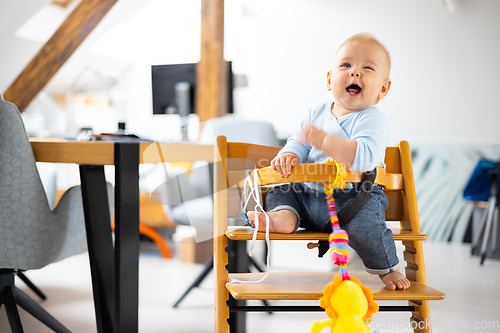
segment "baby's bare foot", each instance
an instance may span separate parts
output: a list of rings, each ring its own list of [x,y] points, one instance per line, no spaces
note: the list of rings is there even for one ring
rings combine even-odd
[[[410,286],[410,281],[398,270],[389,273],[384,275],[379,275],[379,276],[384,283],[387,289],[389,290],[404,289],[408,289]]]
[[[292,211],[283,209],[275,212],[268,212],[267,214],[269,215],[270,221],[269,231],[276,233],[291,233],[295,230],[297,222],[297,217]],[[257,212],[258,217],[259,225],[258,231],[266,232],[266,218],[264,212]],[[250,224],[255,228],[255,212],[250,210],[247,214]]]

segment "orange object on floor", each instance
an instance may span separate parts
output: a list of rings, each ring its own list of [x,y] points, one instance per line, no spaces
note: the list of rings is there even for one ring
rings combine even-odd
[[[163,257],[168,258],[172,258],[172,254],[168,245],[160,234],[153,228],[146,226],[142,224],[139,224],[139,233],[149,238],[156,243],[157,247],[158,246]],[[115,224],[113,221],[111,225],[113,232],[115,228]]]
[[[139,227],[139,233],[146,236],[155,242],[159,248],[162,254],[165,258],[172,258],[172,255],[169,247],[161,235],[153,228],[140,224]]]

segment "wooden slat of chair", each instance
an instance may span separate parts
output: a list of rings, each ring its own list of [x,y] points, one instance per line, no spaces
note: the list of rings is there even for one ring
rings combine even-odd
[[[254,168],[263,168],[269,166],[271,161],[277,154],[281,148],[277,147],[269,147],[251,144],[234,142],[230,143],[227,143],[227,154],[232,161],[247,160],[251,161],[255,164]],[[238,164],[228,165],[228,170],[245,170],[238,167]]]
[[[334,182],[336,173],[334,165],[328,164],[300,164],[292,169],[292,173],[286,178],[282,177],[270,167],[257,169],[258,177],[261,186],[284,183],[305,182]],[[375,184],[384,185],[387,190],[403,190],[403,177],[401,173],[387,173],[384,168],[377,167],[377,176],[375,180]],[[238,171],[232,171],[228,172],[228,181],[230,187],[243,187],[246,173],[243,169]],[[358,172],[350,172],[346,182],[356,183],[360,182],[365,175]]]
[[[386,221],[399,221],[402,228],[393,230],[395,240],[401,240],[405,246],[404,258],[408,261],[405,273],[412,283],[411,289],[403,291],[390,291],[385,289],[378,277],[362,277],[362,282],[371,287],[377,300],[393,299],[408,300],[409,304],[415,307],[411,320],[430,322],[428,300],[444,299],[444,294],[427,286],[425,276],[425,265],[423,259],[422,242],[426,237],[420,230],[409,144],[403,141],[396,147],[387,147],[386,152],[386,160],[385,191],[389,199],[389,204],[386,214]],[[242,240],[251,240],[252,229],[248,228],[227,228],[227,217],[236,217],[240,209],[241,187],[245,169],[268,167],[269,163],[279,150],[279,148],[266,147],[236,143],[227,143],[224,138],[219,138],[218,142],[222,168],[219,168],[218,175],[225,180],[226,184],[221,183],[216,198],[216,211],[224,205],[225,215],[221,214],[214,222],[217,226],[214,236],[219,237],[224,234],[215,251],[222,264],[227,265],[227,254],[225,250],[227,239]],[[226,303],[228,290],[238,299],[286,299],[300,296],[286,296],[296,293],[297,285],[303,285],[303,279],[310,279],[316,291],[312,292],[302,291],[302,299],[318,299],[322,293],[322,288],[332,279],[317,273],[272,273],[264,282],[257,284],[239,284],[228,282],[229,276],[224,268],[216,277],[216,332],[230,332],[226,320],[229,312]],[[302,231],[292,234],[270,234],[271,239],[325,240],[329,235],[307,231]],[[244,274],[238,275],[238,279],[258,280],[259,275]],[[294,167],[297,176],[307,170],[307,166]],[[430,327],[414,331],[431,333]],[[283,282],[285,277],[291,281],[288,288]],[[272,181],[283,181],[271,174]],[[258,239],[264,239],[264,233],[258,233]],[[259,294],[258,288],[265,290]],[[220,206],[219,199],[225,202]],[[300,181],[299,177],[293,181]]]
[[[282,177],[275,171],[271,167],[261,168],[257,170],[259,178],[260,185],[266,185],[283,183],[306,182],[334,182],[336,175],[336,167],[332,164],[299,164],[293,168],[291,173],[287,178]],[[364,176],[364,173],[348,171],[348,177],[346,182],[356,183],[361,181]],[[384,168],[377,167],[377,176],[374,183],[384,185],[386,184],[386,172]],[[391,180],[390,187],[401,186],[401,182],[397,183],[398,176],[391,175],[390,180]]]
[[[330,272],[271,272],[263,282],[254,284],[238,283],[227,282],[226,287],[235,299],[245,300],[317,300],[322,296],[324,288],[333,278],[338,273]],[[374,294],[374,300],[410,300],[414,301],[431,300],[440,300],[444,298],[443,293],[425,285],[414,281],[409,289],[394,291],[388,290],[378,276],[370,275],[366,273],[359,274],[349,274],[358,278],[362,284],[371,288]],[[228,277],[246,281],[256,281],[262,278],[265,273],[232,273]]]
[[[316,232],[307,230],[300,230],[292,234],[269,233],[270,240],[307,240],[328,241],[329,234]],[[390,228],[393,233],[393,237],[395,241],[409,241],[414,240],[423,241],[427,239],[427,235],[408,230],[404,230],[392,227]],[[232,240],[251,240],[253,236],[253,229],[249,227],[228,227],[225,233],[226,237]],[[257,240],[265,240],[265,232],[257,232]]]

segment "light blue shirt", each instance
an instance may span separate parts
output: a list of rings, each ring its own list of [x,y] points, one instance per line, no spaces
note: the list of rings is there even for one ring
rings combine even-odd
[[[337,136],[343,139],[354,139],[357,143],[357,148],[355,158],[350,170],[354,171],[365,172],[372,170],[377,166],[385,167],[384,161],[386,148],[389,140],[389,128],[387,120],[385,116],[377,107],[373,105],[359,111],[353,112],[336,119],[331,112],[332,100],[321,104],[314,108],[310,109],[304,120],[302,121],[300,130],[292,137],[288,139],[287,143],[279,153],[280,154],[287,152],[293,153],[299,157],[301,163],[324,163],[331,157],[319,149],[305,142],[300,142],[301,133],[304,126],[311,124],[328,134]]]

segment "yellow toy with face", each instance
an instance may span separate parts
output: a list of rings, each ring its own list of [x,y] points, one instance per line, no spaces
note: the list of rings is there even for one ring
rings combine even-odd
[[[320,306],[325,309],[326,314],[331,318],[323,321],[314,321],[310,331],[312,333],[320,333],[325,327],[330,327],[330,333],[368,333],[367,320],[371,318],[373,313],[378,311],[378,305],[373,300],[373,294],[370,288],[361,285],[357,278],[351,276],[349,280],[343,280],[340,276],[336,275],[331,283],[325,287],[323,295],[320,299]]]

